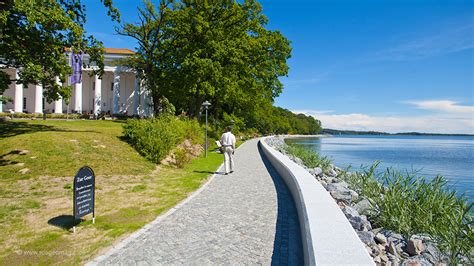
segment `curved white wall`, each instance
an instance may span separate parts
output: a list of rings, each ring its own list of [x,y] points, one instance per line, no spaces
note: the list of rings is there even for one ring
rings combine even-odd
[[[265,155],[280,175],[287,185],[292,194],[297,209],[303,244],[305,261],[305,265],[375,265],[372,259],[350,224],[334,200],[319,182],[306,170],[292,161],[286,156],[271,147],[264,140],[267,138],[262,138],[259,143]]]

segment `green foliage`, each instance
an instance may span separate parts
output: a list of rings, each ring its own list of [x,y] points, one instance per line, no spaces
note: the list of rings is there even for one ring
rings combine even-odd
[[[191,141],[191,143],[196,144],[202,143],[204,138],[204,129],[199,123],[196,119],[191,119],[186,117],[182,117],[178,120],[181,122],[181,126],[183,133],[183,138],[185,138]]]
[[[382,192],[382,186],[380,182],[378,182],[376,175],[376,169],[381,162],[377,161],[370,167],[365,169],[361,172],[354,172],[349,175],[345,173],[338,176],[343,179],[357,192],[362,195],[363,195],[369,199],[374,199],[379,197]]]
[[[399,232],[408,238],[415,234],[429,234],[450,257],[450,262],[454,264],[459,263],[459,255],[469,257],[473,244],[474,236],[472,227],[473,223],[471,210],[472,206],[464,195],[459,197],[455,193],[455,191],[448,188],[446,179],[440,176],[430,180],[421,177],[414,173],[403,173],[389,169],[381,174],[376,174],[377,162],[364,172],[343,175],[344,179],[361,195],[369,199],[375,207],[370,214],[371,219],[378,226]]]
[[[320,167],[324,171],[329,170],[331,165],[331,160],[324,156],[320,156],[317,152],[311,149],[304,146],[290,143],[286,145],[285,150],[288,154],[290,154],[299,158],[303,161],[304,165],[310,168]]]
[[[309,116],[294,114],[290,111],[272,106],[273,101],[282,91],[283,87],[278,77],[287,75],[288,67],[286,61],[291,55],[290,43],[280,32],[266,29],[268,19],[263,15],[261,6],[256,0],[234,1],[222,0],[200,1],[188,0],[184,1],[162,0],[156,5],[150,1],[146,0],[143,7],[139,9],[139,22],[134,24],[126,23],[118,30],[119,34],[131,37],[138,41],[138,49],[135,55],[122,61],[122,63],[136,69],[143,81],[144,86],[152,95],[155,115],[171,110],[165,107],[170,104],[178,114],[184,113],[191,117],[202,116],[203,111],[201,105],[206,100],[210,101],[209,118],[212,137],[218,138],[224,127],[232,123],[234,133],[245,133],[247,127],[263,134],[273,133],[278,134],[294,133],[303,134],[315,134],[321,130],[320,122]]]
[[[138,70],[153,98],[153,103],[161,103],[160,99],[166,98],[175,106],[178,113],[184,112],[193,117],[197,117],[201,111],[201,104],[206,100],[211,101],[210,115],[221,120],[224,113],[233,114],[241,118],[246,118],[243,114],[252,113],[259,110],[261,106],[271,103],[281,92],[283,86],[277,78],[288,74],[288,68],[286,61],[290,56],[291,49],[288,40],[279,32],[266,29],[267,19],[262,13],[262,7],[255,0],[248,0],[241,2],[224,0],[198,1],[189,0],[183,1],[161,0],[157,7],[150,1],[145,1],[144,7],[139,9],[140,22],[135,24],[125,23],[117,33],[135,38],[139,45],[137,54],[127,59],[125,63]],[[161,111],[161,107],[156,104],[154,107],[156,115]]]
[[[90,62],[94,62],[98,67],[97,73],[103,75],[103,54],[102,43],[98,41],[92,36],[87,36],[83,27],[86,21],[85,8],[79,1],[71,0],[10,0],[0,2],[0,27],[1,31],[0,54],[0,62],[1,68],[22,68],[18,80],[0,73],[0,94],[14,81],[23,84],[42,84],[44,95],[49,102],[60,98],[69,99],[71,87],[61,87],[56,82],[56,76],[64,83],[72,71],[64,54],[66,48],[70,48],[76,52],[81,51],[90,55]],[[102,0],[103,3],[112,19],[119,21],[118,11],[112,5],[112,0]]]
[[[178,168],[182,168],[191,161],[191,157],[187,149],[180,147],[181,148],[177,148],[174,152],[175,160],[175,164]]]
[[[49,113],[45,115],[47,118],[56,119],[79,119],[83,116],[80,114],[56,114],[52,113],[52,114]],[[43,118],[43,114],[33,113],[13,113],[13,118],[32,118],[41,119]],[[11,117],[12,115],[9,113],[7,113],[3,112],[5,113],[0,113],[0,117],[8,116]]]
[[[161,116],[157,118],[144,120],[136,119],[128,119],[123,127],[125,136],[138,152],[148,159],[153,162],[158,163],[168,155],[172,149],[173,149],[186,138],[196,142],[200,140],[202,141],[202,130],[198,123],[194,120],[183,120],[170,116]]]

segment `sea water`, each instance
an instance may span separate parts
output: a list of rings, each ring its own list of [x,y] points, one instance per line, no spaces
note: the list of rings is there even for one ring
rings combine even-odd
[[[456,190],[460,194],[465,193],[471,203],[474,198],[474,136],[423,136],[393,135],[389,136],[359,135],[341,135],[316,138],[305,138],[292,140],[293,142],[307,146],[330,158],[336,166],[343,168],[351,167],[352,172],[371,165],[375,161],[380,161],[379,170],[390,167],[402,171],[415,172],[419,175],[430,179],[438,175],[444,176],[448,181],[449,187]]]

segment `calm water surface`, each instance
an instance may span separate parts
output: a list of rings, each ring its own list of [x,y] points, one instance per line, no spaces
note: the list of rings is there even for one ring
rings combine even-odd
[[[336,166],[343,168],[351,166],[354,171],[363,166],[371,165],[376,160],[382,161],[380,169],[391,167],[400,170],[416,170],[419,174],[431,178],[437,175],[445,176],[451,187],[460,193],[465,193],[472,202],[474,198],[474,137],[470,136],[463,137],[455,136],[380,136],[358,135],[345,135],[329,137],[296,139],[295,142],[310,147],[331,158]]]

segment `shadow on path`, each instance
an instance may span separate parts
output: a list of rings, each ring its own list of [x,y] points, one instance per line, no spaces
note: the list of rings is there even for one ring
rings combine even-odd
[[[258,149],[263,162],[273,181],[277,196],[277,220],[273,251],[272,260],[272,265],[302,265],[304,264],[301,234],[296,207],[294,201],[288,188],[284,182],[266,157],[261,149],[260,145],[258,145]]]

